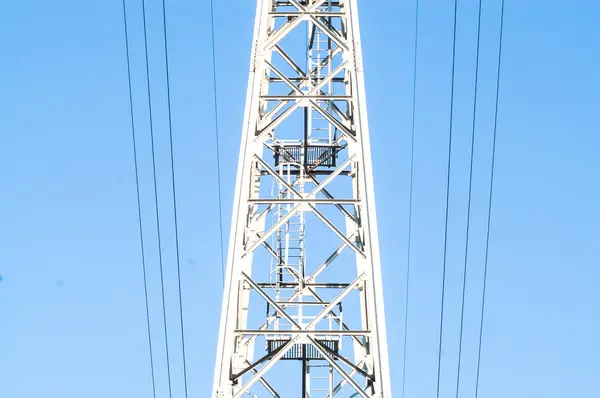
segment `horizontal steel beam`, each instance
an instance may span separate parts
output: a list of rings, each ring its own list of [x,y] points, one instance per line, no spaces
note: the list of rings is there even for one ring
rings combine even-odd
[[[305,283],[301,286],[310,287],[323,289],[325,288],[340,289],[348,287],[350,285],[347,283]],[[281,288],[295,288],[301,285],[298,283],[294,283],[291,282],[287,283],[280,283],[277,285]],[[262,288],[267,288],[274,287],[275,283],[262,282],[264,283],[257,283],[258,286]]]
[[[251,364],[241,371],[236,374],[231,376],[231,381],[235,381],[241,377],[246,373],[254,369],[264,362],[271,359],[273,357],[278,353],[285,348],[285,344],[280,347],[272,352],[267,354],[255,362]]]
[[[277,1],[276,2],[276,6],[280,7],[283,6],[290,6],[294,5],[292,1],[288,0],[279,0]],[[332,7],[340,7],[340,2],[339,0],[337,1],[332,1],[330,2]],[[305,6],[306,4],[306,0],[298,0],[301,5]]]
[[[288,80],[295,82],[299,82],[303,81],[310,80],[310,78],[296,77],[288,77]],[[345,78],[343,77],[335,77],[331,79],[332,82],[343,83],[345,82]],[[275,77],[271,77],[267,80],[269,80],[269,82],[283,82],[284,80],[280,78]],[[316,76],[311,79],[316,80]]]
[[[297,100],[308,99],[326,101],[332,101],[351,100],[352,98],[351,96],[343,95],[264,95],[260,98],[267,100],[279,101],[288,100]]]
[[[306,13],[298,12],[274,11],[269,13],[270,16],[279,17],[299,17],[307,14]],[[312,12],[308,14],[318,17],[341,17],[345,15],[345,12]]]
[[[318,346],[330,355],[335,359],[341,361],[355,370],[363,376],[370,380],[372,383],[375,379],[374,376],[366,372],[355,364],[350,361],[336,352],[330,349],[330,348],[318,341],[313,341],[313,345]]]
[[[279,330],[258,329],[254,330],[236,330],[235,333],[241,335],[283,335],[287,336],[304,335],[331,336],[349,337],[356,336],[366,336],[370,334],[371,330]]]
[[[256,204],[289,204],[300,203],[323,204],[359,204],[361,200],[355,199],[326,199],[316,198],[312,199],[308,198],[302,198],[278,199],[261,198],[257,199],[250,199],[249,202]]]
[[[313,175],[328,175],[332,174],[335,170],[311,170],[311,171],[307,173],[303,173],[304,175],[308,174]],[[293,176],[300,175],[299,170],[292,170],[288,171],[285,172]],[[350,175],[352,171],[348,170],[346,170],[341,172],[340,171],[339,175],[346,176]],[[270,173],[262,169],[261,174],[263,176],[271,175]]]

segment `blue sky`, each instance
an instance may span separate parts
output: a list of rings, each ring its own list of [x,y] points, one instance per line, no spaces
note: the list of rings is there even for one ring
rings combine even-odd
[[[0,394],[1,398],[146,397],[151,395],[131,144],[121,1],[98,2],[25,0],[7,3],[0,18],[1,53],[0,76]],[[600,41],[600,5],[592,1],[507,1],[498,133],[497,167],[480,397],[599,397],[598,374],[600,298],[597,289],[600,272],[598,252],[600,212],[600,133]],[[173,0],[168,2],[173,112],[187,354],[190,396],[204,397],[210,394],[221,297],[221,284],[211,75],[209,5],[207,1]],[[413,248],[408,341],[407,397],[435,397],[439,311],[444,224],[446,143],[448,131],[453,1],[422,1],[417,96]],[[412,84],[414,1],[397,1],[387,5],[361,0],[363,40],[393,380],[396,397],[401,387]],[[442,397],[454,397],[464,241],[475,52],[476,0],[459,0],[454,146],[451,187],[446,315],[442,369]],[[473,396],[495,83],[499,1],[484,0],[476,153],[461,396]],[[253,0],[216,1],[224,222],[228,228],[244,104],[254,6]],[[160,1],[149,0],[151,75],[156,112],[160,201],[164,232],[167,299],[174,396],[182,397],[182,386],[168,156]],[[154,224],[139,1],[129,2],[136,120],[138,128],[145,232],[147,236],[150,288],[159,398],[167,395]]]

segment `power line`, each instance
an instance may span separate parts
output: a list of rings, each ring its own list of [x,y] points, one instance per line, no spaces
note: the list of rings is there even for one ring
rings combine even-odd
[[[145,0],[142,0],[143,27],[144,37],[145,59],[146,75],[150,128],[150,132],[152,155],[153,182],[154,186],[154,197],[156,213],[157,234],[160,275],[161,292],[162,302],[163,322],[165,338],[165,342],[167,369],[169,397],[172,398],[172,389],[169,353],[167,323],[165,298],[164,279],[161,237],[157,182],[154,135],[151,94],[150,81],[147,30],[147,24]]]
[[[212,0],[210,2],[211,30],[212,48],[213,83],[214,101],[215,138],[216,148],[216,163],[217,173],[218,195],[219,218],[220,240],[221,269],[223,284],[225,280],[225,273],[224,266],[225,268],[223,231],[222,210],[221,178],[220,161],[219,131],[218,112],[217,87],[216,57],[215,34],[214,1]]]
[[[479,0],[478,5],[477,45],[476,50],[476,59],[475,76],[474,95],[472,125],[471,143],[470,154],[469,180],[468,197],[468,208],[466,226],[466,231],[463,274],[462,291],[461,316],[458,358],[456,386],[456,398],[460,397],[459,396],[462,352],[464,321],[467,275],[470,229],[473,178],[474,151],[476,124],[478,83],[479,71],[480,49],[481,27],[482,1]]]
[[[167,23],[166,16],[166,4],[164,0],[162,2],[163,29],[166,77],[167,104],[168,114],[169,138],[170,160],[172,187],[175,241],[177,273],[179,310],[181,337],[182,353],[182,359],[184,382],[184,389],[185,397],[188,397],[187,369],[186,362],[185,336],[184,329],[184,322],[182,298],[181,277],[179,237],[176,188],[174,157],[173,142],[172,113],[170,83],[168,45]]]
[[[441,302],[438,356],[437,384],[436,395],[439,398],[440,394],[441,366],[443,331],[444,309],[446,272],[447,258],[448,234],[449,209],[450,187],[451,165],[452,143],[453,123],[454,101],[455,70],[456,50],[457,15],[458,5],[458,0],[454,0],[454,15],[453,38],[452,63],[451,91],[450,108],[449,134],[448,149],[447,173],[446,196],[445,219],[444,249],[443,258]]]
[[[156,389],[152,342],[150,321],[147,276],[143,231],[140,193],[139,172],[137,153],[136,135],[133,100],[131,67],[128,25],[126,6],[126,0],[123,0],[123,12],[125,41],[127,65],[128,83],[129,99],[132,137],[135,174],[137,205],[139,229],[142,266],[143,274],[144,292],[148,341],[150,360],[153,398],[156,398]]]
[[[497,133],[498,112],[499,94],[501,71],[502,50],[505,1],[501,0],[501,11],[500,28],[499,45],[497,65],[496,92],[493,136],[492,155],[490,181],[486,238],[484,270],[484,278],[483,285],[479,337],[478,354],[476,380],[475,398],[478,398],[479,389],[482,341],[484,320],[486,291],[487,285],[489,251],[490,231],[492,207],[494,174],[495,168]]]
[[[410,275],[411,258],[412,236],[413,197],[414,175],[415,130],[416,98],[417,67],[418,31],[419,0],[415,0],[415,24],[414,57],[413,80],[412,116],[411,149],[410,183],[409,196],[408,240],[407,245],[407,264],[405,294],[405,309],[404,332],[403,362],[402,385],[402,398],[405,396],[406,376],[407,344],[408,319],[409,299]]]

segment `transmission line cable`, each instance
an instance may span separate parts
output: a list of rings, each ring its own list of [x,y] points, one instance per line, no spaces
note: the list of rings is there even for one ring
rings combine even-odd
[[[463,337],[466,290],[468,262],[471,214],[472,194],[473,176],[474,152],[476,125],[477,103],[479,68],[481,28],[482,2],[483,1],[479,0],[478,5],[477,45],[476,50],[475,82],[474,87],[474,93],[471,140],[468,196],[468,208],[466,224],[466,232],[464,256],[463,278],[462,285],[462,296],[460,322],[460,332],[457,370],[456,385],[456,398],[459,398],[461,366]]]
[[[418,28],[419,6],[419,0],[415,0],[415,26],[413,78],[412,118],[411,139],[411,156],[410,177],[409,200],[408,232],[407,253],[407,266],[406,275],[405,298],[404,340],[403,349],[403,362],[402,385],[402,398],[405,396],[406,376],[407,348],[408,317],[409,301],[410,274],[411,260],[412,236],[413,200],[414,174],[415,131],[416,97],[418,40]]]
[[[155,148],[151,93],[149,65],[148,42],[147,31],[146,0],[142,0],[143,27],[144,37],[145,61],[149,117],[151,145],[153,177],[154,192],[154,196],[156,215],[158,251],[160,274],[161,293],[164,331],[165,337],[165,344],[167,368],[168,384],[169,397],[172,398],[172,388],[170,364],[166,310],[163,266],[162,249],[158,196]]]
[[[494,119],[492,154],[489,193],[487,225],[485,254],[484,271],[480,325],[476,379],[475,398],[478,397],[479,390],[480,372],[482,345],[483,328],[484,324],[485,305],[488,271],[489,248],[490,236],[490,231],[493,197],[493,188],[495,167],[497,134],[498,110],[500,82],[503,38],[504,21],[505,1],[501,0],[501,12],[500,25],[499,46],[497,64],[496,91]]]
[[[219,221],[221,266],[222,279],[224,285],[225,277],[225,267],[224,248],[223,231],[222,208],[221,172],[220,167],[220,156],[219,133],[217,82],[216,56],[215,33],[214,0],[210,0],[211,31],[212,51],[213,82],[214,104],[215,141],[216,145],[216,165],[217,173],[218,195]]]
[[[447,178],[446,187],[445,222],[444,245],[442,277],[441,302],[439,336],[438,359],[437,380],[436,397],[439,398],[440,394],[441,368],[443,332],[446,273],[447,259],[448,235],[449,207],[450,191],[451,162],[452,146],[453,124],[454,100],[455,72],[457,19],[458,0],[454,0],[453,48],[452,53],[451,94],[450,103],[449,137],[448,144]]]
[[[133,150],[137,203],[141,256],[143,276],[145,305],[146,315],[146,323],[148,339],[151,373],[153,398],[156,398],[156,388],[153,352],[149,311],[148,288],[144,241],[140,193],[139,170],[137,152],[137,144],[134,113],[132,83],[131,64],[127,13],[126,8],[126,0],[122,1],[123,8],[124,28],[127,66],[129,99]]]
[[[166,1],[162,0],[163,32],[165,59],[166,81],[167,103],[168,118],[169,138],[170,162],[172,188],[174,223],[176,259],[178,291],[179,311],[182,352],[182,359],[184,382],[184,389],[185,397],[188,398],[188,389],[187,374],[186,357],[184,323],[182,296],[180,256],[179,233],[177,209],[176,181],[175,174],[173,140],[172,115],[169,64],[168,39],[166,12]]]

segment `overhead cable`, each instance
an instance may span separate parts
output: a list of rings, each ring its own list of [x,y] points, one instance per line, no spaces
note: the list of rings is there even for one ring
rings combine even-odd
[[[213,80],[214,108],[215,140],[215,149],[217,178],[217,186],[219,217],[220,244],[221,266],[222,279],[224,285],[225,277],[225,266],[224,249],[223,228],[222,205],[221,175],[220,162],[219,128],[218,109],[218,99],[216,57],[215,31],[214,0],[210,0],[211,29]]]
[[[475,139],[476,125],[477,103],[479,68],[481,27],[482,1],[478,1],[478,14],[477,37],[475,73],[474,95],[473,106],[471,139],[468,196],[468,205],[466,225],[466,231],[464,255],[463,280],[462,283],[462,296],[460,322],[459,347],[457,365],[456,390],[456,398],[459,398],[462,353],[464,324],[466,290],[469,246],[472,198],[473,172],[474,160]]]
[[[173,200],[174,228],[175,236],[175,243],[178,290],[179,311],[180,325],[180,337],[182,349],[183,378],[184,380],[184,393],[186,398],[188,397],[188,391],[187,372],[186,359],[185,336],[182,293],[181,278],[180,253],[179,234],[179,227],[177,211],[177,205],[176,184],[174,158],[173,139],[172,117],[170,73],[169,59],[167,26],[166,11],[166,1],[162,0],[163,31],[165,60],[166,80],[167,105],[168,117],[171,179],[172,183],[171,187]]]
[[[403,358],[402,389],[402,398],[405,396],[406,384],[407,343],[408,321],[409,299],[410,278],[411,264],[412,232],[413,204],[414,171],[415,147],[415,125],[416,103],[417,64],[418,44],[418,28],[419,6],[419,0],[415,0],[415,22],[414,45],[413,85],[412,112],[411,145],[411,156],[410,177],[408,223],[407,262],[405,294],[405,308],[404,331]]]
[[[169,352],[169,346],[167,322],[165,296],[162,248],[158,194],[156,166],[153,114],[149,66],[146,6],[146,0],[142,0],[143,25],[145,57],[146,77],[149,114],[150,135],[151,141],[152,162],[154,193],[154,198],[156,214],[157,236],[160,274],[161,295],[163,318],[163,325],[165,340],[165,345],[167,368],[169,398],[172,398],[172,385]]]
[[[144,241],[140,193],[139,172],[137,150],[137,144],[134,111],[133,100],[132,81],[128,21],[126,7],[126,1],[122,0],[123,7],[124,29],[126,53],[128,82],[130,112],[134,162],[137,203],[141,257],[143,276],[144,292],[146,316],[146,328],[148,339],[153,398],[156,398],[156,392],[155,373],[151,332],[149,308],[147,274]]]
[[[448,146],[447,169],[446,195],[445,214],[444,250],[443,255],[442,281],[440,318],[439,335],[438,360],[436,396],[440,398],[441,365],[444,318],[444,311],[446,280],[446,275],[448,244],[449,209],[450,189],[451,163],[452,148],[453,128],[454,104],[455,73],[456,55],[456,43],[458,0],[454,0],[454,15],[453,38],[451,86],[449,133]]]
[[[501,7],[500,28],[497,64],[496,89],[493,135],[492,154],[489,193],[487,225],[484,270],[480,324],[476,378],[475,397],[478,398],[480,383],[480,374],[483,330],[484,322],[485,309],[488,274],[489,247],[490,237],[490,230],[492,209],[496,154],[498,114],[499,95],[501,71],[501,67],[503,40],[505,1],[501,0]]]

